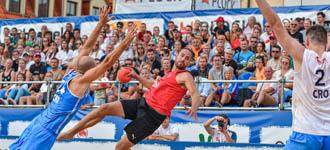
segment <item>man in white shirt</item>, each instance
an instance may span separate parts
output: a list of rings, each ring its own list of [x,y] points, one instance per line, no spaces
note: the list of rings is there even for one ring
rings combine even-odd
[[[306,33],[306,39],[305,44],[306,48],[300,43],[296,39],[292,38],[283,26],[279,17],[272,9],[270,5],[264,0],[256,0],[261,12],[272,28],[280,43],[284,48],[294,59],[294,85],[292,101],[292,113],[293,119],[292,124],[293,132],[288,141],[284,149],[286,150],[299,149],[326,150],[330,149],[330,94],[329,96],[330,82],[329,78],[330,70],[330,53],[325,51],[327,42],[327,33],[324,27],[320,25],[316,25],[309,28]]]
[[[170,124],[170,119],[168,116],[163,122],[161,126],[151,135],[146,139],[151,140],[156,140],[171,141],[175,141],[177,140],[179,135],[179,131],[177,127],[173,125]]]
[[[237,136],[235,132],[228,130],[228,125],[230,125],[230,120],[227,115],[223,114],[216,116],[208,120],[204,123],[204,127],[207,132],[211,137],[212,135],[212,142],[222,142],[235,143],[237,139]],[[211,127],[211,124],[215,121],[217,121],[217,127]]]

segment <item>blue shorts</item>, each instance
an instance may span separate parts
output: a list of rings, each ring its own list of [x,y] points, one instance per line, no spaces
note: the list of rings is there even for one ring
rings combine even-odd
[[[322,136],[307,134],[297,132],[293,131],[285,147],[284,146],[284,150],[330,150],[330,136]]]
[[[34,124],[30,124],[28,128],[25,129],[19,138],[14,143],[10,145],[9,149],[12,150],[50,150],[55,142],[56,140],[56,135],[47,130],[43,127],[39,125]]]

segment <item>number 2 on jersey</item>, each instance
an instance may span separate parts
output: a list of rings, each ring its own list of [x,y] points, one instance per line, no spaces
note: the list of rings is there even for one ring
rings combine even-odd
[[[324,70],[318,69],[316,72],[317,76],[319,74],[321,74],[320,78],[316,81],[315,86],[325,86],[325,83],[321,83],[322,79],[323,80],[325,72],[324,74]]]

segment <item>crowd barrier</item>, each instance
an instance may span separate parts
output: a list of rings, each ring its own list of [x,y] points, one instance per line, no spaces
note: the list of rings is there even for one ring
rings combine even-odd
[[[284,79],[276,80],[213,80],[203,81],[195,80],[196,85],[206,83],[277,83],[282,85],[283,88],[284,86],[284,84],[293,82],[293,80],[286,80],[283,78]],[[0,84],[19,84],[23,83],[28,84],[47,84],[48,88],[47,93],[47,98],[45,106],[44,105],[36,106],[30,106],[33,107],[47,107],[48,103],[49,105],[51,95],[50,90],[53,85],[60,84],[64,82],[62,81],[53,81],[49,80],[49,81],[6,81],[0,81]],[[284,89],[281,90],[283,91],[278,91],[279,95],[279,102],[278,108],[279,110],[283,110],[285,109],[284,104]],[[92,83],[96,84],[107,83],[107,84],[111,83],[112,85],[113,83],[117,84],[119,89],[123,85],[117,81],[97,81]],[[0,105],[0,109],[2,107],[30,107],[25,105],[24,106],[20,106],[16,105],[12,106],[8,105]],[[131,81],[128,83],[140,83],[137,81]],[[121,93],[120,89],[119,91],[118,89],[118,95],[120,95]],[[120,100],[120,97],[118,96],[118,100]]]
[[[203,122],[204,122],[213,117],[220,114],[226,114],[230,119],[231,124],[229,129],[237,133],[237,143],[275,144],[276,143],[286,143],[287,140],[292,131],[291,128],[292,116],[291,111],[235,111],[205,110],[197,112],[198,119],[194,120],[188,117],[185,110],[173,110],[171,116],[171,125],[178,127],[179,131],[179,136],[178,141],[187,142],[201,142],[201,136],[207,139],[208,135],[203,126]],[[0,136],[19,136],[30,122],[30,121],[44,110],[43,108],[27,108],[23,109],[17,108],[0,108]],[[91,128],[83,130],[76,135],[76,138],[95,139],[111,139],[116,140],[120,139],[123,134],[123,130],[125,126],[130,121],[117,117],[107,116],[102,122]],[[81,119],[91,111],[83,111],[79,110],[63,130],[65,131],[72,127]],[[216,122],[212,122],[214,126],[216,126]]]

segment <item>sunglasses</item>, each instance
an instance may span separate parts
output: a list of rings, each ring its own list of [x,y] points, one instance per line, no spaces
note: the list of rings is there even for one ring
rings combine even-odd
[[[281,51],[272,51],[272,53],[279,53]]]

